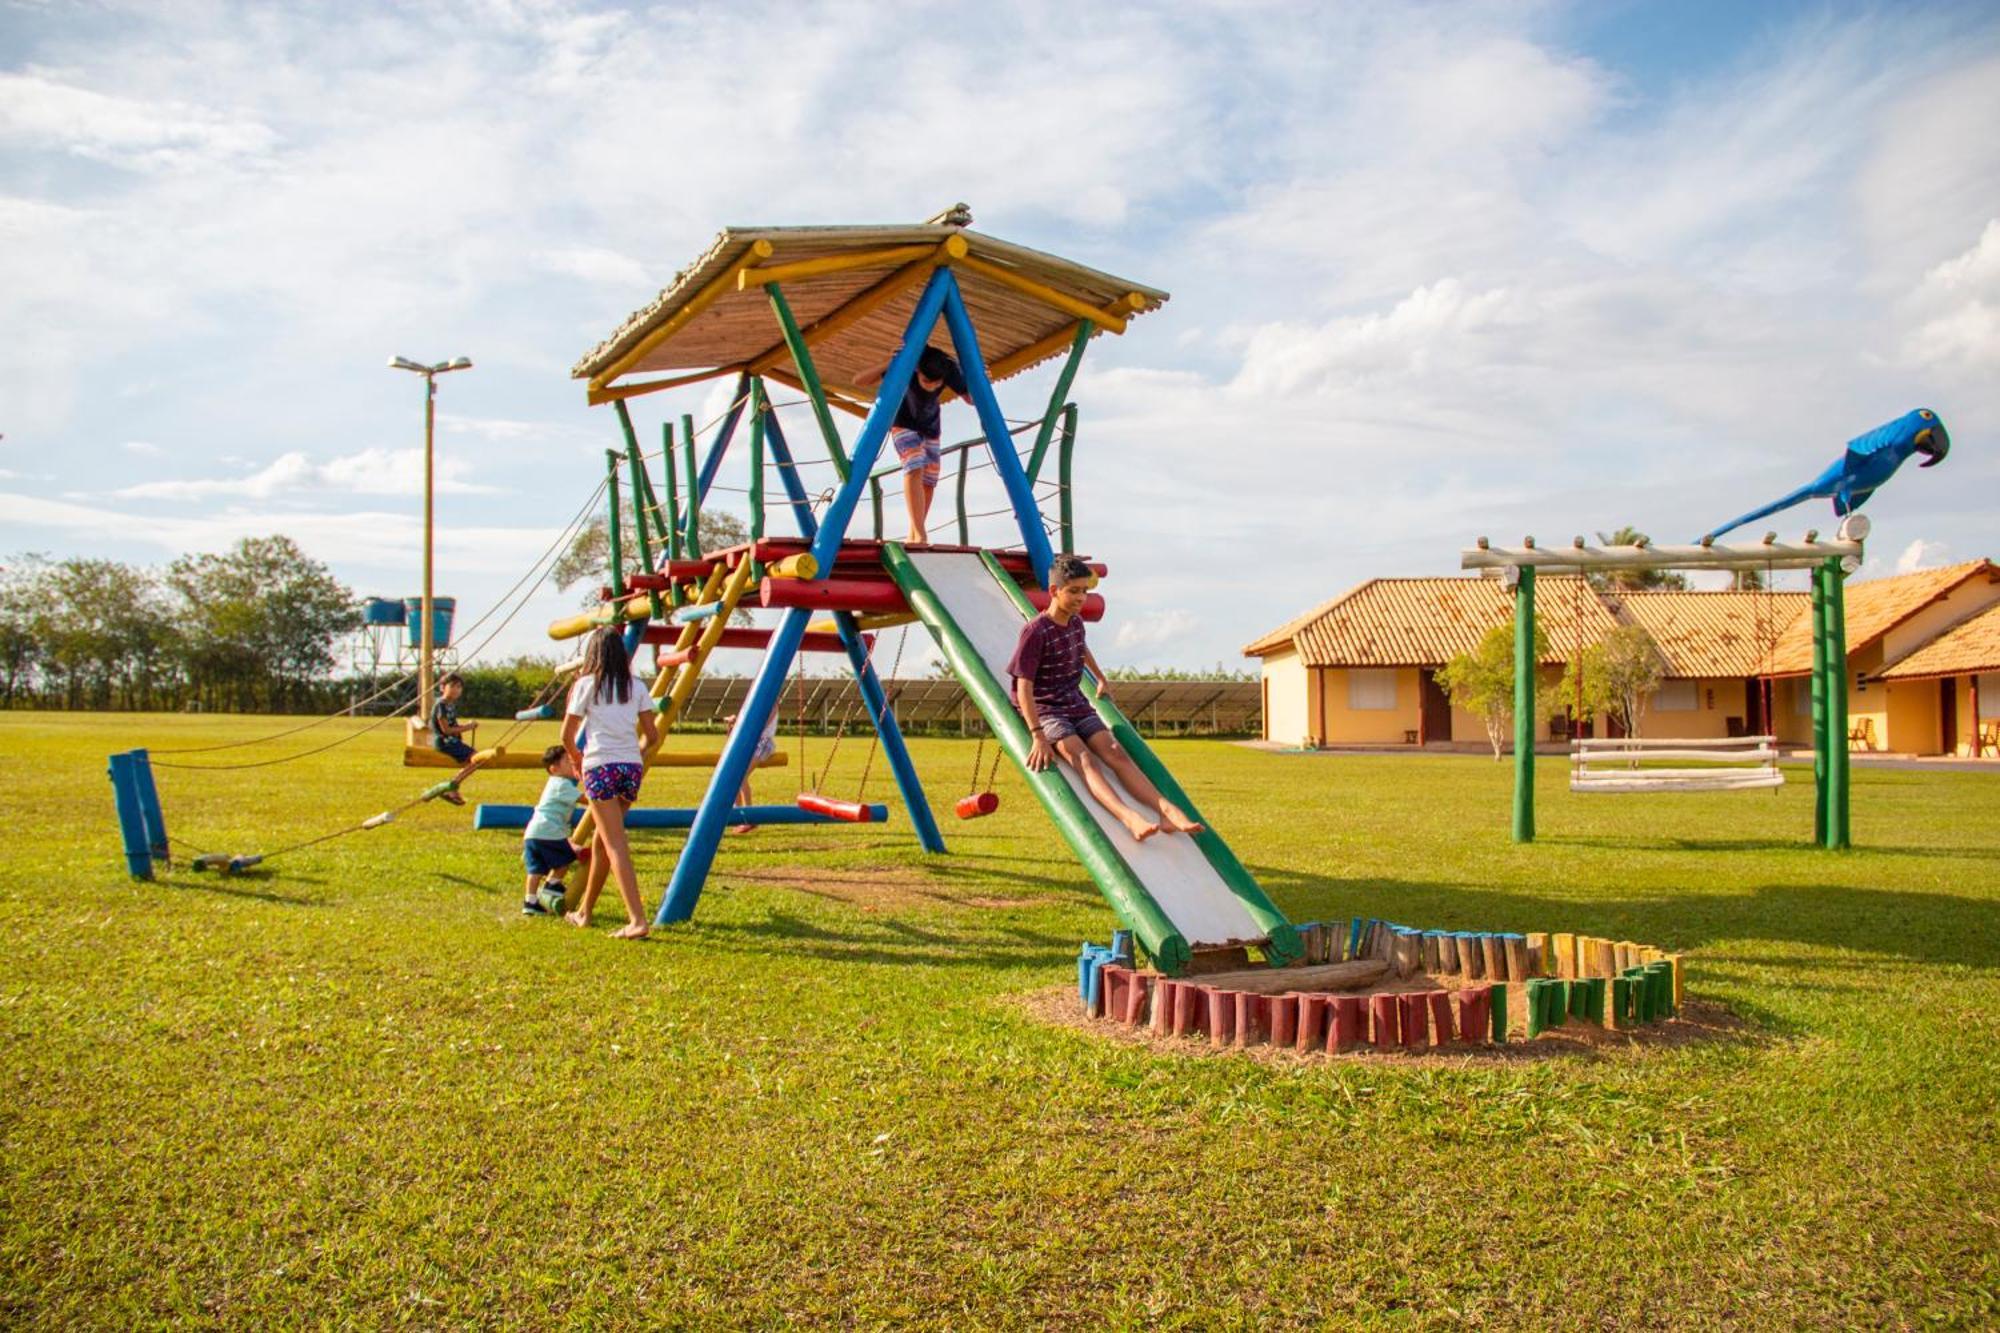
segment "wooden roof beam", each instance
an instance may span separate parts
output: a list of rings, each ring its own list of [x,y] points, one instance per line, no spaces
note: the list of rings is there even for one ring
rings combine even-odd
[[[925,243],[832,255],[780,264],[739,270],[736,276],[737,290],[743,291],[769,284],[872,267],[889,267],[927,258],[941,247]]]
[[[619,376],[626,373],[649,353],[682,329],[724,293],[736,290],[736,277],[743,270],[754,267],[772,256],[775,247],[769,240],[759,239],[750,243],[743,254],[708,283],[671,316],[588,381],[588,388],[593,391],[602,389]]]
[[[801,334],[809,348],[850,326],[929,274],[932,269],[964,254],[968,246],[962,236],[953,235],[934,247],[924,247],[930,252],[898,269],[806,327]],[[782,340],[748,361],[747,368],[752,375],[765,373],[789,359],[789,349]]]

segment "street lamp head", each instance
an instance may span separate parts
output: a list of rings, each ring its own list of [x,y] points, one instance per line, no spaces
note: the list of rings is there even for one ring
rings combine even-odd
[[[388,363],[389,367],[425,374],[430,373],[430,368],[399,355],[390,357]]]
[[[447,369],[454,370],[459,370],[471,368],[473,364],[469,358],[464,356],[456,357],[449,365]]]

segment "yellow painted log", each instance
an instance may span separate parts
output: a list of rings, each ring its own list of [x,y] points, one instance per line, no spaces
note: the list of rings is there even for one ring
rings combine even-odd
[[[817,577],[819,570],[818,562],[812,553],[808,551],[798,553],[767,564],[764,571],[767,577],[773,578],[810,580]]]
[[[462,766],[461,762],[426,746],[404,746],[403,765],[407,767],[458,768]],[[536,769],[542,768],[539,752],[505,752],[488,761],[483,767],[498,770]]]
[[[863,268],[886,267],[926,258],[937,249],[930,242],[845,253],[739,270],[735,283],[739,291],[771,284]]]
[[[720,759],[720,751],[672,751],[660,750],[651,757],[650,766],[664,768],[712,768]],[[788,751],[774,750],[771,756],[758,763],[757,767],[786,767],[789,763]]]
[[[1070,324],[1055,333],[991,363],[988,368],[989,378],[996,382],[1067,350],[1074,340],[1078,325]],[[946,398],[956,397],[947,393]]]
[[[902,291],[925,277],[939,264],[962,257],[968,252],[963,236],[953,235],[941,243],[928,255],[890,274],[803,329],[802,336],[808,348],[850,326]],[[781,341],[747,362],[749,374],[761,374],[789,360],[789,348]]]
[[[1573,979],[1581,975],[1577,970],[1576,947],[1576,936],[1572,933],[1557,932],[1551,936],[1555,966],[1555,975],[1561,978]]]
[[[1087,320],[1116,334],[1122,334],[1126,327],[1126,317],[1114,310],[1104,310],[1008,268],[969,254],[952,261],[955,266],[990,279],[1081,320]]]
[[[857,614],[855,618],[857,629],[863,632],[873,632],[915,623],[918,618],[913,612]],[[808,633],[838,634],[838,626],[833,619],[811,621],[808,626]]]
[[[627,399],[740,373],[743,366],[724,366],[658,380],[652,380],[587,390],[588,405],[600,405],[606,402]]]
[[[601,389],[629,370],[662,343],[680,331],[720,296],[735,289],[736,274],[771,257],[775,249],[769,240],[759,239],[750,244],[743,255],[701,289],[663,323],[648,333],[633,347],[616,359],[612,365],[592,376],[588,383],[589,389]]]

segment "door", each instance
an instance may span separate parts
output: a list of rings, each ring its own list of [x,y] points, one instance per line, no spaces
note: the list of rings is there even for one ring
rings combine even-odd
[[[1420,667],[1420,727],[1419,742],[1426,745],[1435,742],[1448,742],[1452,740],[1451,706],[1448,697],[1437,681],[1435,671]]]
[[[1941,724],[1942,742],[1941,753],[1949,756],[1956,753],[1958,730],[1957,718],[1956,677],[1946,677],[1937,681],[1940,689],[1939,710]]]

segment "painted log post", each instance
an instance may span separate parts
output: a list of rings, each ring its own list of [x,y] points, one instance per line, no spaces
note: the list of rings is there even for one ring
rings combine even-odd
[[[1466,979],[1477,980],[1485,977],[1484,953],[1480,937],[1470,932],[1459,932],[1455,935],[1462,965],[1461,970]]]
[[[1450,993],[1440,989],[1429,992],[1425,996],[1429,1009],[1431,1026],[1435,1043],[1440,1046],[1450,1045],[1455,1039]]]
[[[1161,977],[1154,984],[1149,1029],[1155,1036],[1166,1036],[1172,1033],[1174,1015],[1180,983],[1170,978]]]
[[[1399,1043],[1400,1002],[1396,995],[1379,993],[1369,997],[1373,1045],[1379,1050],[1389,1050]]]
[[[1576,963],[1576,938],[1574,934],[1558,932],[1551,935],[1551,944],[1555,967],[1554,975],[1566,979],[1575,978],[1578,974]]]
[[[1429,1046],[1429,1016],[1430,1008],[1427,994],[1422,992],[1407,992],[1398,997],[1398,1016],[1400,1044],[1406,1048],[1423,1048]]]
[[[1294,993],[1269,997],[1269,1040],[1272,1045],[1289,1048],[1296,1045],[1300,996]]]
[[[1545,977],[1555,975],[1554,961],[1550,946],[1550,935],[1545,932],[1530,932],[1526,935],[1529,975]]]
[[[1209,1039],[1212,1047],[1223,1047],[1231,1044],[1236,1009],[1234,993],[1205,985],[1202,989]]]
[[[1508,974],[1506,961],[1504,940],[1497,934],[1483,934],[1480,939],[1483,956],[1484,976],[1489,980],[1496,983],[1504,981]]]
[[[1845,850],[1851,846],[1850,800],[1851,792],[1850,760],[1848,747],[1849,707],[1844,587],[1846,574],[1839,561],[1830,559],[1828,578],[1829,588],[1828,599],[1831,636],[1828,650],[1830,682],[1831,728],[1835,744],[1830,757],[1832,761],[1829,778],[1829,847],[1834,850]]]
[[[1487,994],[1490,1007],[1492,1040],[1497,1044],[1504,1044],[1509,1038],[1508,990],[1505,984],[1495,983],[1488,986]]]
[[[1534,650],[1535,626],[1535,567],[1529,564],[1518,568],[1515,602],[1514,687],[1514,740],[1515,752],[1512,839],[1519,844],[1533,842],[1535,837],[1534,783],[1535,779],[1535,673],[1537,665]]]
[[[1811,570],[1809,612],[1812,635],[1812,661],[1810,682],[1811,718],[1814,758],[1813,765],[1815,786],[1814,843],[1826,847],[1829,837],[1829,785],[1832,742],[1829,727],[1829,701],[1827,685],[1828,621],[1826,605],[1828,587],[1824,563]]]
[[[1366,1044],[1367,1038],[1369,1003],[1367,997],[1355,995],[1335,997],[1333,1004],[1333,1018],[1327,1042],[1327,1049],[1342,1052],[1355,1050]]]
[[[1440,942],[1440,931],[1425,931],[1421,937],[1422,953],[1422,968],[1426,973],[1435,974],[1442,970]]]
[[[1457,1029],[1460,1041],[1475,1044],[1481,1041],[1486,1029],[1486,1021],[1480,1006],[1478,991],[1472,987],[1452,992],[1452,1000],[1455,1011]]]
[[[1506,978],[1511,983],[1518,984],[1526,981],[1533,975],[1530,968],[1527,941],[1523,935],[1509,934],[1501,938],[1506,964]]]
[[[1440,932],[1438,942],[1440,961],[1440,971],[1448,974],[1460,972],[1462,967],[1458,949],[1459,938],[1455,932]]]
[[[1300,995],[1295,1036],[1295,1049],[1302,1051],[1316,1050],[1324,1046],[1329,1010],[1333,997],[1308,993]]]
[[[1193,982],[1176,982],[1174,989],[1174,1008],[1172,1028],[1172,1035],[1180,1038],[1193,1034],[1196,1025],[1200,1001],[1199,987]]]

